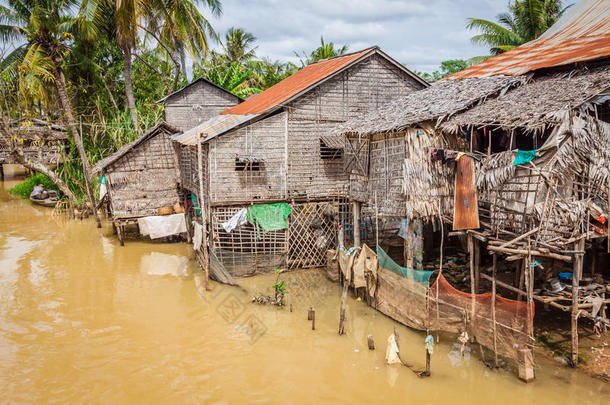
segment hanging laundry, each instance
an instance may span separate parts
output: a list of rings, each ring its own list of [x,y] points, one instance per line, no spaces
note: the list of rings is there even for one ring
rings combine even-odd
[[[193,222],[194,226],[193,245],[194,250],[199,250],[202,244],[203,238],[203,226],[195,221]]]
[[[527,151],[523,150],[517,150],[517,154],[513,163],[513,166],[515,166],[527,163],[531,161],[535,158],[537,150],[536,148],[535,150],[531,150]]]
[[[261,227],[264,232],[283,229],[287,229],[289,225],[288,221],[288,217],[293,209],[286,203],[275,203],[271,204],[252,205],[248,207],[247,220],[252,224]]]
[[[399,231],[398,232],[398,236],[405,240],[408,240],[408,219],[402,219],[400,225]]]
[[[241,226],[247,223],[247,217],[248,211],[246,208],[242,208],[228,221],[221,224],[224,230],[229,233],[236,228]]]

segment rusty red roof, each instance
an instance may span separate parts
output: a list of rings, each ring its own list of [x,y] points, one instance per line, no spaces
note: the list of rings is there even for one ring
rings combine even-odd
[[[497,75],[521,75],[534,70],[593,60],[610,56],[610,0],[584,0],[569,9],[551,28],[538,38],[525,44],[468,68],[451,76],[450,79],[456,79]]]
[[[221,114],[238,114],[243,115],[263,113],[298,94],[353,63],[366,55],[375,51],[378,47],[372,47],[356,53],[332,58],[309,65],[301,69],[285,79],[259,94],[248,99],[222,112]]]

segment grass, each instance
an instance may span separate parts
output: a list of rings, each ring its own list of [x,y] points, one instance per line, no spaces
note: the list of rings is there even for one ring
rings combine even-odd
[[[58,190],[57,186],[50,180],[44,175],[39,173],[31,176],[27,178],[22,182],[16,185],[8,190],[9,193],[23,198],[28,199],[30,194],[35,186],[39,184],[43,185],[45,189],[54,190]]]

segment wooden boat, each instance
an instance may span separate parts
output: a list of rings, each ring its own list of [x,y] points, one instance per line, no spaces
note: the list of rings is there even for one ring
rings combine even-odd
[[[30,200],[35,204],[36,204],[47,207],[55,207],[55,206],[59,200],[59,196],[57,192],[50,190],[52,191],[48,191],[49,195],[48,198],[44,199],[37,199],[30,197]]]

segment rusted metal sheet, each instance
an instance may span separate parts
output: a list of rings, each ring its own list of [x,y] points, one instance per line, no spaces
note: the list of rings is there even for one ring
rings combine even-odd
[[[478,205],[474,173],[474,165],[473,158],[464,154],[457,162],[455,182],[454,213],[453,230],[475,229],[479,228],[479,218]]]
[[[579,62],[596,60],[610,55],[610,0],[584,0],[569,9],[551,28],[538,38],[514,49],[477,64],[453,75],[448,79],[457,79],[498,75],[521,75],[531,71]]]

